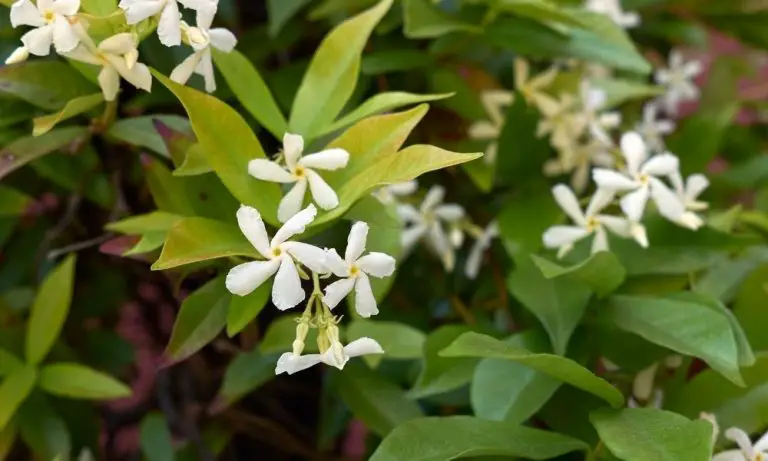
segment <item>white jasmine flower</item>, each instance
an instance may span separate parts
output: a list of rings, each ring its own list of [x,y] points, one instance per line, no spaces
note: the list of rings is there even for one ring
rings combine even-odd
[[[418,182],[414,179],[409,181],[393,184],[378,188],[373,194],[381,203],[388,205],[397,202],[399,198],[411,195],[418,189]]]
[[[77,20],[76,15],[80,7],[80,0],[37,0],[37,6],[29,0],[19,0],[11,5],[10,17],[11,23],[14,28],[20,25],[28,25],[36,28],[24,34],[21,40],[28,53],[39,56],[46,56],[50,54],[51,43],[59,54],[71,51],[77,46],[80,40],[78,35],[75,31],[73,25]]]
[[[152,84],[152,77],[148,67],[142,63],[138,63],[137,37],[131,33],[120,33],[104,40],[96,47],[88,36],[84,36],[84,43],[63,56],[89,64],[103,66],[98,78],[105,100],[112,101],[116,98],[120,88],[120,81],[121,77],[136,87],[150,92]]]
[[[675,128],[674,122],[667,120],[658,120],[658,109],[657,105],[653,103],[649,103],[644,106],[643,113],[643,120],[637,125],[636,130],[642,137],[649,149],[655,152],[660,152],[665,149],[664,136],[673,132]]]
[[[121,0],[118,6],[124,10],[127,23],[131,25],[136,24],[150,17],[160,14],[157,30],[160,41],[167,46],[177,46],[181,44],[181,15],[178,4],[197,11],[208,9],[213,11],[210,15],[214,15],[219,0]]]
[[[378,252],[373,252],[361,257],[365,249],[368,230],[368,225],[364,222],[356,222],[352,227],[348,237],[348,242],[344,259],[339,256],[335,249],[326,249],[326,266],[335,275],[343,278],[325,287],[324,301],[332,310],[355,288],[355,310],[364,318],[378,314],[378,309],[368,276],[372,276],[380,278],[391,276],[395,269],[395,260],[392,256]]]
[[[528,104],[538,108],[542,102],[552,101],[552,97],[548,94],[544,92],[544,89],[550,86],[554,81],[558,74],[557,68],[553,66],[544,72],[530,79],[530,67],[527,61],[521,58],[516,58],[514,62],[514,68],[515,86]]]
[[[563,93],[559,99],[543,98],[539,99],[538,107],[543,116],[538,125],[536,135],[539,137],[550,134],[552,145],[558,148],[563,148],[571,145],[577,141],[583,132],[587,125],[587,121],[584,115],[574,111],[577,101],[571,94]]]
[[[655,78],[656,82],[664,86],[666,91],[660,98],[668,114],[676,114],[678,106],[681,102],[699,99],[699,91],[693,79],[701,73],[703,69],[701,62],[693,60],[685,62],[682,55],[679,51],[675,50],[670,53],[668,69],[660,69],[655,72]]]
[[[556,201],[563,210],[571,219],[575,225],[556,225],[547,229],[543,235],[543,242],[546,248],[558,249],[558,257],[562,257],[570,251],[576,242],[594,234],[594,239],[592,245],[592,254],[608,250],[608,241],[606,229],[617,235],[624,237],[635,237],[642,246],[647,246],[647,242],[644,238],[644,231],[639,228],[633,232],[633,224],[626,219],[608,215],[598,214],[614,199],[614,191],[599,188],[591,199],[585,212],[583,212],[573,191],[565,185],[560,184],[554,187],[552,191]]]
[[[471,249],[466,262],[465,271],[465,275],[470,279],[475,279],[478,275],[484,254],[490,247],[493,239],[499,236],[499,231],[498,224],[494,221],[489,224],[475,241]]]
[[[308,184],[313,201],[322,209],[329,210],[336,208],[339,204],[339,199],[335,192],[314,169],[329,170],[335,170],[343,168],[348,164],[349,154],[346,150],[337,148],[329,149],[302,157],[304,146],[304,141],[301,135],[286,133],[283,139],[283,153],[286,164],[285,168],[276,162],[263,159],[255,159],[250,161],[248,165],[248,171],[250,175],[262,180],[281,183],[296,183],[282,199],[278,208],[278,219],[282,222],[286,221],[298,212],[301,208]]]
[[[305,293],[301,286],[301,280],[295,264],[296,260],[317,274],[327,272],[325,265],[325,252],[319,248],[302,242],[288,241],[293,236],[302,233],[315,218],[317,211],[312,204],[295,215],[284,224],[270,241],[258,209],[242,205],[237,212],[238,225],[245,236],[266,261],[252,261],[233,267],[226,276],[226,287],[231,293],[241,296],[245,296],[251,293],[268,279],[275,275],[272,291],[272,301],[278,309],[285,310],[295,306],[305,299]]]
[[[556,176],[572,172],[571,185],[576,192],[583,192],[587,188],[589,181],[589,176],[592,166],[597,166],[605,168],[612,168],[615,162],[610,150],[614,146],[595,139],[582,143],[577,143],[571,146],[564,146],[560,148],[558,158],[549,160],[544,165],[544,173],[548,176]]]
[[[620,0],[586,0],[585,6],[587,10],[608,16],[613,22],[623,28],[631,28],[637,26],[640,22],[640,16],[635,12],[624,12],[621,6]]]
[[[204,77],[206,90],[210,93],[216,91],[216,84],[210,47],[229,53],[236,47],[237,40],[233,33],[224,28],[210,29],[216,9],[208,8],[199,10],[197,16],[197,27],[191,27],[182,21],[182,27],[194,52],[173,70],[170,78],[178,83],[185,84],[194,72]]]
[[[678,216],[664,216],[684,227],[696,230],[703,225],[703,220],[694,212],[706,210],[709,205],[705,202],[699,201],[698,197],[709,185],[708,179],[703,174],[696,174],[689,176],[684,184],[682,177],[679,172],[675,172],[670,178],[678,198],[682,202],[684,209],[682,215]]]
[[[609,131],[618,128],[621,123],[621,114],[617,111],[600,113],[607,101],[607,95],[605,91],[599,88],[592,87],[588,80],[582,80],[580,87],[580,94],[584,110],[584,115],[589,133],[596,139],[606,144],[613,144]]]
[[[677,197],[658,177],[669,176],[678,171],[679,162],[677,157],[669,153],[660,154],[649,158],[647,149],[640,135],[635,132],[628,132],[621,138],[621,150],[626,162],[626,170],[622,172],[601,168],[593,169],[593,178],[599,187],[614,191],[628,192],[621,200],[621,207],[631,222],[639,222],[643,215],[649,197],[653,199],[662,215],[667,216],[680,216],[684,211],[682,203]]]
[[[19,63],[27,60],[30,54],[29,50],[26,46],[22,45],[14,50],[14,52],[5,60],[5,64],[8,65]]]
[[[510,91],[504,90],[490,90],[482,92],[481,100],[489,119],[474,122],[468,129],[468,135],[470,139],[485,141],[489,141],[484,158],[484,162],[488,164],[494,164],[497,157],[498,145],[496,141],[500,135],[504,124],[504,109],[513,102],[513,95]]]
[[[455,263],[455,255],[449,237],[443,227],[442,222],[449,223],[454,223],[462,219],[465,213],[462,207],[456,204],[442,204],[446,190],[440,186],[433,186],[428,192],[418,210],[411,205],[400,205],[397,211],[405,227],[400,239],[405,252],[410,251],[417,241],[423,238],[442,260],[446,270],[451,271]]]
[[[344,346],[337,340],[333,342],[328,350],[321,354],[314,354],[300,355],[289,352],[283,354],[278,360],[275,372],[277,374],[286,373],[290,375],[306,369],[320,363],[324,363],[342,370],[350,358],[370,354],[380,354],[385,352],[377,341],[367,337],[362,337]]]
[[[753,445],[748,434],[741,429],[733,427],[726,430],[725,437],[735,442],[739,448],[722,452],[714,456],[712,461],[763,461],[768,460],[768,433],[765,434]]]

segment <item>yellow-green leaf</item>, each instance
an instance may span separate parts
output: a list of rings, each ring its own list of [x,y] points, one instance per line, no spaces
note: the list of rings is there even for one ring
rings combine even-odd
[[[32,199],[27,195],[12,188],[0,185],[0,216],[13,216],[22,214]]]
[[[105,374],[82,365],[74,363],[58,363],[45,366],[40,370],[39,386],[45,391],[51,394],[63,397],[79,399],[108,400],[129,397],[132,393],[130,388],[124,384]]]
[[[253,292],[246,296],[241,296],[233,295],[229,305],[227,320],[227,333],[231,338],[244,329],[250,322],[254,320],[267,303],[271,294],[272,286],[272,282],[268,281],[263,283]]]
[[[53,114],[37,117],[33,121],[33,136],[40,136],[48,132],[60,122],[84,113],[100,104],[103,100],[102,92],[90,95],[75,98],[67,102],[63,109]]]
[[[34,386],[37,375],[35,368],[30,366],[17,369],[5,378],[0,385],[0,431],[4,430],[6,426],[14,415],[19,407],[29,395]]]
[[[53,130],[39,137],[30,136],[18,139],[4,147],[0,151],[0,179],[19,168],[36,159],[56,151],[79,138],[87,133],[87,128],[81,127],[68,127]]]

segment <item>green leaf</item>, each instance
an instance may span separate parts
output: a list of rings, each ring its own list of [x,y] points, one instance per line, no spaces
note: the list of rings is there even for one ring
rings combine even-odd
[[[259,351],[263,354],[282,353],[292,349],[292,343],[296,336],[297,322],[300,316],[282,316],[271,322],[259,345]],[[317,333],[317,329],[310,329],[305,340],[305,353],[314,353],[319,350],[316,343]]]
[[[203,150],[200,144],[194,144],[186,150],[183,162],[180,166],[173,171],[173,176],[192,176],[212,172],[213,171],[208,163]]]
[[[546,0],[489,0],[490,7],[493,9],[512,13],[518,16],[525,17],[541,22],[546,23],[551,21],[579,27],[586,27],[586,25],[580,18],[554,3]]]
[[[342,129],[372,115],[396,109],[407,105],[439,100],[451,97],[453,93],[435,94],[428,94],[424,95],[404,92],[383,92],[375,95],[347,114],[337,120],[322,131],[321,135]]]
[[[278,105],[269,89],[254,65],[250,63],[246,57],[236,50],[227,53],[213,49],[214,62],[234,94],[246,110],[263,126],[273,134],[276,138],[281,139],[287,130],[287,123]],[[286,5],[295,0],[279,0]]]
[[[409,393],[410,398],[421,398],[450,391],[465,385],[470,382],[478,361],[474,358],[464,358],[460,359],[441,355],[440,351],[444,349],[458,337],[468,332],[469,328],[462,325],[446,325],[438,328],[430,333],[423,345],[423,363],[421,372],[414,386]]]
[[[4,349],[0,349],[0,377],[9,375],[12,372],[24,366],[24,362],[22,361],[13,354],[9,352]]]
[[[467,416],[421,418],[408,422],[399,426],[383,440],[371,457],[369,461],[443,461],[476,456],[502,456],[540,460],[550,459],[575,451],[586,451],[588,447],[584,442],[559,434],[508,423],[484,420]]]
[[[190,127],[189,120],[183,117],[176,115],[153,115],[121,119],[115,122],[106,133],[109,138],[129,144],[134,146],[147,148],[167,158],[172,158],[165,141],[161,135],[157,130],[155,124],[159,122],[179,132],[190,132]]]
[[[174,461],[175,459],[172,436],[163,414],[156,412],[152,412],[143,418],[140,427],[140,440],[141,450],[147,461]]]
[[[710,296],[726,303],[730,302],[735,297],[746,278],[761,265],[768,262],[768,251],[761,247],[757,247],[740,258],[716,265],[696,281],[694,288],[695,292]]]
[[[116,222],[108,223],[104,228],[108,230],[128,235],[134,235],[143,234],[148,232],[167,231],[176,223],[183,219],[183,216],[162,211],[156,211],[141,215],[134,215]]]
[[[299,10],[310,2],[310,0],[268,0],[267,5],[269,16],[269,32],[270,36],[275,37],[279,34],[283,27]]]
[[[335,28],[324,38],[312,59],[294,99],[289,122],[290,131],[312,139],[334,120],[351,96],[356,85],[359,71],[362,51],[373,29],[390,8],[393,0],[382,0],[374,7],[358,15],[343,22]]]
[[[531,368],[508,360],[488,358],[483,360],[477,365],[471,385],[470,397],[474,415],[484,419],[517,423],[522,423],[538,411],[549,399],[560,386],[561,382]],[[546,336],[536,331],[528,331],[510,336],[505,342],[512,346],[536,352],[547,352],[550,348]]]
[[[609,299],[608,305],[602,307],[599,312],[605,321],[610,321],[621,329],[638,335],[649,341],[683,354],[699,357],[736,384],[743,384],[739,371],[739,357],[738,346],[728,317],[700,303],[680,299],[621,296],[614,296]]]
[[[623,282],[626,276],[626,271],[613,253],[607,252],[600,252],[591,256],[582,263],[569,267],[563,267],[553,262],[535,255],[530,255],[533,261],[547,279],[556,279],[563,277],[579,281],[587,285],[601,297],[616,290]]]
[[[601,108],[610,109],[619,106],[626,102],[636,100],[643,100],[655,97],[663,93],[663,88],[629,80],[610,78],[597,78],[590,81],[593,86],[604,91],[606,96],[606,100]]]
[[[82,75],[62,61],[52,60],[31,60],[17,65],[0,67],[0,95],[5,94],[26,101],[31,104],[46,110],[59,110],[70,100],[86,95],[92,94],[99,89],[86,79]]]
[[[592,292],[583,283],[566,278],[547,279],[536,266],[531,258],[522,257],[518,262],[517,268],[510,275],[507,280],[507,287],[512,294],[522,305],[536,316],[543,325],[549,336],[555,353],[562,354],[566,352],[569,340],[584,314]]]
[[[21,167],[34,160],[63,148],[74,141],[84,136],[88,132],[87,128],[81,127],[69,127],[56,129],[38,137],[30,136],[21,138],[14,141],[0,149],[0,179]]]
[[[32,200],[29,196],[12,188],[0,185],[0,216],[15,216],[23,213]]]
[[[233,337],[244,329],[249,323],[255,319],[263,308],[267,305],[272,289],[272,283],[266,282],[260,285],[255,291],[246,296],[241,296],[233,295],[229,305],[227,318],[226,329],[228,336]]]
[[[550,144],[547,138],[536,136],[537,128],[541,117],[537,109],[527,104],[524,97],[516,92],[513,103],[506,109],[505,121],[498,139],[497,178],[501,184],[515,184],[529,182],[531,178],[540,178],[544,162],[550,156],[551,150]],[[528,199],[528,194],[521,195],[523,200]],[[552,202],[550,193],[545,196]]]
[[[227,312],[231,296],[225,288],[225,276],[219,276],[204,285],[184,300],[174,325],[172,334],[164,354],[168,364],[180,362],[192,355],[209,343],[221,332],[226,323]]]
[[[768,337],[765,333],[764,326],[768,320],[768,284],[768,263],[754,271],[743,284],[737,296],[733,306],[733,312],[749,339],[750,344],[757,350],[768,350]]]
[[[614,455],[625,461],[678,461],[683,459],[693,461],[710,461],[712,454],[712,442],[713,426],[709,421],[701,420],[692,421],[675,413],[661,410],[645,408],[628,408],[619,410],[599,410],[590,414],[590,419],[600,435],[601,439]]]
[[[159,258],[152,266],[152,270],[165,270],[192,263],[213,259],[234,256],[261,257],[236,226],[205,218],[189,217],[178,221],[168,232],[162,252]]]
[[[561,212],[548,190],[538,188],[507,199],[498,218],[501,239],[507,251],[513,258],[537,251],[542,247],[542,233],[557,220]]]
[[[7,425],[3,430],[0,430],[0,459],[4,460],[7,459],[15,443],[18,431],[16,426],[13,422]]]
[[[468,357],[495,358],[511,360],[534,369],[573,386],[602,398],[615,407],[621,407],[624,403],[624,397],[616,388],[577,363],[565,357],[542,353],[534,353],[505,343],[489,336],[472,332],[468,332],[460,336],[449,346],[440,352],[441,357]]]
[[[412,39],[434,38],[454,32],[467,32],[478,33],[482,31],[481,27],[466,23],[444,12],[436,7],[430,0],[404,0],[403,10],[404,30],[405,36]]]
[[[684,174],[694,173],[705,170],[710,161],[719,153],[725,139],[726,132],[731,125],[740,107],[737,101],[726,107],[722,107],[707,111],[699,111],[687,118],[667,141],[669,151],[679,155],[681,159],[681,165]]]
[[[82,0],[82,11],[98,16],[106,16],[112,14],[118,8],[117,0]]]
[[[57,363],[44,366],[40,371],[39,385],[41,389],[51,394],[63,397],[79,399],[108,400],[130,397],[132,393],[129,387],[108,375],[76,363]]]
[[[280,187],[276,184],[256,180],[248,175],[247,168],[248,162],[254,158],[264,158],[265,154],[258,140],[242,117],[233,109],[214,97],[188,87],[173,82],[158,72],[153,71],[156,78],[179,98],[186,110],[196,136],[206,156],[208,163],[231,193],[240,203],[258,208],[265,221],[271,224],[277,224],[276,209],[281,196]]]
[[[407,398],[405,393],[401,388],[385,379],[374,371],[359,363],[351,363],[341,372],[333,374],[333,385],[340,397],[355,416],[364,422],[366,426],[378,435],[383,437],[390,433],[397,426],[407,421],[424,416],[423,412],[417,403]]]
[[[0,384],[0,431],[3,431],[20,406],[27,398],[34,387],[37,376],[36,371],[34,367],[29,366],[16,369],[7,376]]]
[[[32,365],[40,363],[45,357],[59,336],[62,328],[69,312],[74,287],[75,267],[75,254],[71,253],[56,267],[49,273],[41,285],[31,308],[31,312],[26,334],[26,362]]]
[[[406,324],[388,321],[376,321],[365,319],[354,319],[347,327],[347,342],[363,337],[369,337],[377,340],[386,352],[384,356],[377,354],[363,356],[366,362],[373,367],[377,366],[382,359],[413,359],[420,358],[426,338],[425,333]]]
[[[66,424],[53,408],[44,394],[34,391],[18,411],[19,434],[24,441],[36,454],[44,459],[53,459],[58,456],[69,456],[72,444],[70,434]]]
[[[218,411],[234,403],[246,395],[254,391],[275,377],[275,368],[277,359],[274,354],[262,354],[258,349],[250,352],[238,354],[229,364],[224,375],[222,386],[212,406],[212,411]]]
[[[67,102],[63,109],[56,113],[44,116],[34,118],[33,136],[40,136],[48,132],[59,123],[66,120],[86,112],[102,103],[104,99],[102,93],[98,93],[90,95],[75,98]]]

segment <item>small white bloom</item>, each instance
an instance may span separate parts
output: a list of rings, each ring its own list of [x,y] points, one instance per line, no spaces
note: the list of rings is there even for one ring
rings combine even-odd
[[[11,7],[10,17],[11,23],[14,28],[20,25],[28,25],[36,28],[24,34],[21,40],[28,52],[38,56],[46,56],[50,54],[50,48],[52,43],[59,54],[71,51],[77,46],[80,40],[73,25],[77,20],[75,16],[80,8],[80,0],[37,0],[37,6],[29,0],[17,0]]]
[[[673,132],[675,128],[674,122],[667,120],[658,120],[658,106],[654,103],[649,103],[644,106],[643,113],[643,120],[637,125],[636,130],[642,137],[645,142],[650,149],[655,152],[660,152],[665,149],[664,136]]]
[[[621,114],[618,112],[602,112],[607,100],[607,95],[605,91],[599,88],[593,87],[588,80],[582,80],[580,87],[580,93],[587,127],[592,137],[605,144],[613,144],[609,131],[618,128],[621,123]]]
[[[224,28],[210,29],[216,9],[208,8],[199,10],[197,14],[197,27],[191,27],[182,21],[182,26],[190,45],[194,49],[193,53],[174,69],[170,78],[178,83],[185,84],[194,72],[204,77],[206,91],[211,92],[216,91],[216,84],[210,47],[229,53],[236,47],[237,40],[233,33]]]
[[[710,185],[708,179],[702,174],[695,174],[688,177],[684,183],[682,177],[679,172],[675,172],[670,178],[678,198],[682,203],[684,207],[683,213],[678,216],[664,216],[680,225],[691,229],[696,230],[703,225],[703,219],[695,212],[705,210],[709,207],[708,203],[698,200],[699,195]]]
[[[277,374],[286,373],[290,375],[306,369],[320,363],[324,363],[342,370],[349,360],[354,357],[371,354],[381,354],[385,352],[378,342],[368,337],[362,337],[344,346],[338,341],[333,342],[328,350],[321,354],[316,354],[298,355],[291,352],[284,353],[278,360],[275,372]]]
[[[529,106],[540,108],[540,104],[552,101],[552,97],[543,90],[550,86],[554,81],[558,74],[558,69],[554,66],[534,77],[530,78],[530,67],[527,61],[521,58],[514,59],[514,68],[515,86],[523,97]]]
[[[466,262],[465,271],[465,275],[470,279],[475,279],[479,272],[484,253],[491,245],[494,238],[498,237],[499,233],[498,224],[494,221],[489,224],[484,230],[482,234],[476,239],[471,249]]]
[[[595,138],[587,142],[561,147],[558,151],[558,158],[548,160],[544,165],[544,173],[548,176],[558,176],[563,174],[572,173],[571,184],[575,191],[582,192],[586,189],[589,183],[589,176],[592,166],[597,166],[605,168],[610,168],[614,166],[615,162],[614,158],[610,151],[613,147],[613,143],[607,144]]]
[[[598,214],[614,199],[614,192],[606,189],[598,189],[593,196],[585,212],[583,212],[573,191],[567,186],[561,184],[554,187],[552,191],[556,201],[563,210],[576,225],[556,225],[547,229],[543,235],[543,242],[546,248],[558,249],[558,257],[562,257],[570,251],[575,243],[593,234],[592,253],[608,250],[608,241],[606,229],[622,237],[635,237],[641,245],[648,246],[646,242],[632,234],[633,224],[626,219],[608,215]]]
[[[26,61],[30,56],[29,50],[26,46],[22,45],[14,50],[14,52],[6,59],[5,64],[8,65],[14,64]]]
[[[699,99],[699,91],[693,79],[701,73],[703,69],[702,64],[698,61],[693,60],[685,62],[682,55],[679,51],[675,50],[670,53],[668,69],[660,69],[655,72],[655,78],[656,82],[664,86],[667,91],[660,98],[663,105],[667,113],[676,115],[678,106],[682,102]]]
[[[648,199],[652,198],[656,204],[661,214],[665,216],[680,216],[684,211],[683,204],[677,197],[659,177],[672,175],[679,170],[679,161],[677,157],[669,153],[659,154],[649,158],[646,146],[639,134],[635,132],[628,132],[621,138],[621,150],[626,162],[626,170],[622,172],[601,168],[593,169],[593,179],[600,188],[627,193],[621,200],[621,207],[631,222],[639,222],[643,215]]]
[[[623,28],[631,28],[637,26],[640,22],[640,16],[635,12],[624,12],[621,6],[620,0],[586,0],[585,6],[587,10],[608,16],[613,22]]]
[[[120,33],[104,40],[96,47],[88,36],[84,36],[84,42],[64,56],[84,63],[103,66],[98,78],[105,100],[112,101],[116,98],[120,88],[120,76],[135,87],[150,92],[152,84],[152,77],[148,67],[142,63],[138,63],[137,37],[131,33]]]
[[[233,267],[226,276],[226,287],[231,293],[241,296],[248,295],[275,274],[272,292],[272,301],[279,310],[291,309],[305,299],[305,293],[301,286],[301,280],[295,264],[296,260],[315,273],[326,273],[325,252],[319,248],[302,242],[288,241],[293,236],[302,233],[315,218],[317,211],[312,204],[295,215],[281,227],[270,242],[264,223],[257,209],[243,205],[237,212],[238,225],[245,236],[254,247],[266,260],[249,262]]]
[[[571,94],[563,93],[559,99],[545,98],[539,98],[538,107],[543,116],[538,125],[536,135],[539,137],[550,134],[551,141],[552,145],[558,148],[564,148],[573,144],[579,139],[587,125],[587,120],[584,115],[575,110],[577,101]]]
[[[248,165],[248,173],[257,179],[281,183],[296,183],[282,199],[278,208],[278,219],[282,222],[286,221],[298,212],[301,208],[308,184],[313,201],[322,209],[329,210],[336,208],[339,204],[339,199],[335,192],[314,169],[329,170],[337,170],[345,167],[349,160],[349,154],[346,150],[338,148],[329,149],[316,153],[302,156],[304,148],[304,141],[301,135],[286,133],[283,139],[283,153],[286,165],[285,167],[275,162],[264,159],[255,159],[250,161]]]
[[[428,192],[418,210],[411,205],[400,205],[397,210],[400,217],[405,227],[401,236],[402,245],[405,252],[410,251],[418,240],[423,238],[430,247],[441,259],[447,271],[451,271],[455,264],[455,257],[454,250],[449,237],[444,228],[442,223],[454,223],[462,219],[465,213],[462,207],[456,204],[442,204],[446,190],[440,186],[433,186]]]
[[[379,313],[368,275],[380,278],[391,276],[395,269],[395,259],[391,256],[378,252],[373,252],[361,257],[365,249],[368,230],[368,225],[364,222],[356,222],[349,233],[347,246],[344,259],[339,256],[335,249],[326,249],[326,266],[335,275],[343,278],[325,287],[324,301],[332,310],[355,288],[355,309],[364,319]]]
[[[764,461],[768,460],[768,433],[765,434],[753,445],[748,434],[741,429],[733,427],[726,430],[725,437],[735,442],[739,448],[722,452],[714,456],[712,461]]]
[[[372,193],[381,203],[388,205],[397,202],[399,198],[405,197],[411,195],[418,190],[418,182],[414,180],[398,183],[385,186],[378,189]]]
[[[211,16],[214,15],[218,4],[218,0],[120,0],[119,7],[125,11],[126,22],[130,25],[136,24],[150,17],[160,14],[157,30],[160,41],[167,46],[177,46],[181,44],[181,15],[178,4],[197,11],[206,10],[212,10]]]
[[[494,164],[496,160],[498,148],[497,140],[501,133],[504,123],[504,109],[513,102],[513,95],[510,91],[504,90],[488,90],[481,93],[481,100],[489,119],[474,122],[468,129],[468,135],[470,139],[485,141],[489,142],[485,152],[484,162],[488,164]]]

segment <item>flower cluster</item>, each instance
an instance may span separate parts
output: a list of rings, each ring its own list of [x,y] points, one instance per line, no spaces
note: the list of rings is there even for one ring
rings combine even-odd
[[[737,448],[723,451],[714,455],[711,461],[763,461],[768,459],[768,432],[765,433],[753,444],[748,433],[742,429],[737,427],[731,427],[725,431],[724,435],[726,439],[736,444]],[[720,433],[720,428],[714,415],[703,413],[700,417],[710,422],[713,426],[712,444],[716,444]]]
[[[152,77],[148,67],[138,62],[139,54],[137,47],[139,40],[135,25],[154,17],[158,17],[157,33],[161,42],[167,46],[178,46],[184,41],[193,49],[193,53],[172,71],[171,79],[184,85],[194,72],[204,77],[206,90],[212,93],[216,88],[211,51],[211,47],[228,53],[236,46],[237,40],[231,32],[222,28],[210,29],[218,7],[218,0],[121,0],[119,7],[124,12],[126,23],[134,28],[129,32],[121,32],[96,44],[87,29],[87,22],[79,19],[80,0],[37,0],[36,4],[29,0],[18,0],[12,5],[10,15],[12,27],[29,26],[34,28],[23,35],[22,44],[6,59],[6,64],[22,62],[31,55],[48,56],[52,46],[61,56],[101,68],[98,78],[105,100],[114,101],[119,91],[121,78],[137,88],[151,92]],[[195,11],[197,24],[194,28],[182,21],[178,3]]]

